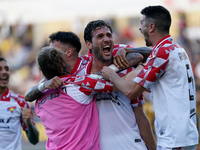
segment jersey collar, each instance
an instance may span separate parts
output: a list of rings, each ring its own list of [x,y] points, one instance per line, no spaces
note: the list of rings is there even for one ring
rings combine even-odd
[[[166,41],[170,40],[171,42],[172,40],[172,39],[170,35],[168,35],[166,36],[159,41],[153,48],[153,50],[157,48]]]
[[[81,60],[81,58],[79,56],[78,59],[72,71],[71,70],[71,74],[74,74],[77,70],[79,67]]]
[[[10,95],[9,88],[7,88],[7,91],[1,95],[1,101],[10,101]]]

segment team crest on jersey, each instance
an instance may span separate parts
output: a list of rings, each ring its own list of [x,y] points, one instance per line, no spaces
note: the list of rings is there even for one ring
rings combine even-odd
[[[12,113],[16,108],[16,106],[11,107],[7,108],[7,111],[11,111]]]

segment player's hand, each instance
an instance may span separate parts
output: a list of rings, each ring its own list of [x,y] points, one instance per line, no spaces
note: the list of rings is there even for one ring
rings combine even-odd
[[[22,117],[27,124],[30,124],[31,122],[31,111],[32,113],[31,108],[22,108],[24,107],[21,108],[22,112]]]
[[[55,89],[59,87],[59,86],[64,84],[63,80],[57,76],[55,76],[55,77],[51,79],[44,82],[44,85],[45,89]]]
[[[115,74],[115,71],[112,69],[106,66],[105,65],[101,71],[103,73],[101,74],[105,80],[110,80],[110,77],[114,75],[112,74]]]
[[[122,69],[128,68],[129,67],[128,62],[125,57],[126,55],[126,49],[124,48],[120,48],[116,54],[115,58],[114,56],[113,64],[118,68],[121,70]]]

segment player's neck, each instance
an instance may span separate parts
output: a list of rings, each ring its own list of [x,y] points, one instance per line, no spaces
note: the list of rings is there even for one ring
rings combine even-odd
[[[1,95],[7,91],[7,87],[0,87],[0,93]]]
[[[93,59],[91,68],[90,73],[93,73],[98,72],[102,70],[104,66],[108,66],[113,62],[111,61],[107,62],[103,62],[97,58],[94,57]]]
[[[70,73],[71,73],[71,72],[75,66],[77,62],[78,58],[74,57],[72,57],[71,59],[70,57],[70,61],[69,59],[67,64],[66,62],[67,68],[67,72]]]
[[[157,43],[158,44],[159,41],[160,43],[160,40],[164,38],[166,36],[170,34],[166,33],[161,33],[163,34],[159,33],[155,33],[157,34],[153,34],[151,37],[152,46],[154,47]]]

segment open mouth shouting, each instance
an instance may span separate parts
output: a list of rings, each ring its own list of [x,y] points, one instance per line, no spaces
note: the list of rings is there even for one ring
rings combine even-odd
[[[8,84],[9,77],[7,76],[1,76],[0,79],[0,84]]]
[[[107,45],[103,47],[103,52],[105,56],[110,56],[111,54],[111,47],[108,45]]]

